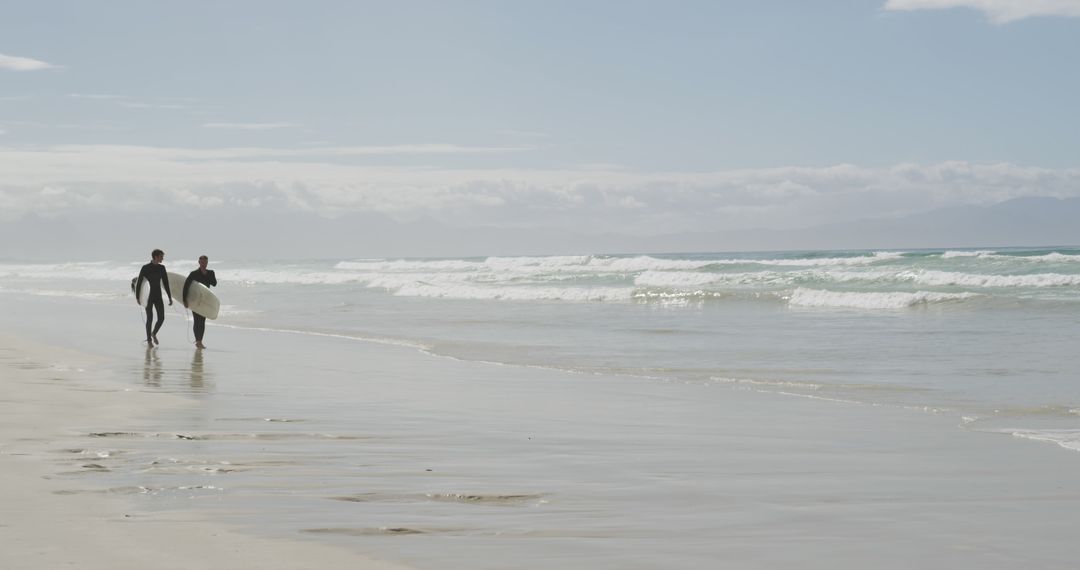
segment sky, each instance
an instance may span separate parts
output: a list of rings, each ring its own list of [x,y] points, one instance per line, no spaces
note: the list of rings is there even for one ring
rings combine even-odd
[[[294,232],[295,253],[326,250],[318,228],[355,224],[355,232],[333,233],[342,255],[474,255],[544,250],[542,236],[560,235],[559,251],[591,252],[599,247],[618,249],[617,235],[641,249],[652,236],[724,234],[725,240],[679,241],[690,249],[753,248],[738,232],[804,236],[769,244],[794,250],[812,229],[874,219],[899,219],[945,208],[987,207],[1021,197],[1080,197],[1080,72],[1080,0],[610,0],[188,1],[41,1],[0,3],[0,235],[27,235],[29,242],[0,244],[0,258],[64,245],[34,237],[41,228],[88,228],[68,236],[110,258],[127,222],[137,229],[137,251],[198,236],[201,248],[253,236]],[[144,235],[157,227],[186,235]],[[862,247],[856,234],[837,246]]]

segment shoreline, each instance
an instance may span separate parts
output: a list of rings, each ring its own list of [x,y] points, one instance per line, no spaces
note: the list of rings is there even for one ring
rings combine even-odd
[[[167,556],[171,568],[239,566],[287,570],[312,567],[403,568],[371,558],[373,554],[419,568],[702,568],[705,560],[727,560],[743,568],[795,567],[841,569],[926,566],[1071,568],[1080,548],[1066,538],[1080,518],[1080,496],[1071,485],[1080,469],[1080,458],[1055,446],[962,429],[953,418],[917,411],[799,398],[706,385],[669,385],[631,377],[570,375],[551,370],[446,360],[410,347],[379,345],[352,338],[298,336],[274,331],[213,327],[211,348],[203,354],[181,344],[187,322],[167,321],[160,348],[147,351],[130,342],[131,322],[111,305],[29,300],[33,307],[9,306],[16,315],[45,315],[19,336],[52,339],[38,345],[0,333],[0,367],[12,388],[0,405],[5,437],[0,446],[5,512],[0,537],[17,546],[0,555],[0,562],[16,568],[49,568],[71,563],[87,568],[144,568],[148,559]],[[226,496],[141,501],[110,492],[106,481],[167,485],[183,480],[227,486]],[[85,436],[95,432],[126,432],[108,442],[128,471],[100,472],[112,462],[62,451],[90,447]],[[232,474],[146,474],[149,459],[176,458],[180,466],[200,468],[229,461]],[[50,315],[73,316],[74,329],[60,337]],[[187,434],[190,438],[137,436]],[[105,324],[100,337],[87,333]]]

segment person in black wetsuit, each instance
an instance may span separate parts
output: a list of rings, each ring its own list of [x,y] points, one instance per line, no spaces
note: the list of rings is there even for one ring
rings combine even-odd
[[[182,294],[182,302],[186,308],[188,305],[188,292],[193,282],[198,282],[208,287],[217,285],[215,271],[207,269],[208,259],[207,255],[201,255],[198,260],[199,268],[191,272],[188,276],[185,282]],[[192,311],[194,324],[193,329],[196,342],[196,347],[201,349],[205,347],[202,342],[204,336],[206,317]]]
[[[142,267],[138,276],[134,290],[137,303],[144,279],[149,287],[146,308],[146,333],[148,345],[159,345],[156,335],[164,322],[164,304],[161,290],[163,286],[169,300],[169,306],[173,304],[166,268],[162,263],[164,256],[164,252],[158,248],[152,251],[152,261]],[[156,307],[157,313],[157,321],[152,330],[151,325],[153,318],[153,311]]]

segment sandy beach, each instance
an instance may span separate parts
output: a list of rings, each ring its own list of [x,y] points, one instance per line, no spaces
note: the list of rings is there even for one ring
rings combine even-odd
[[[74,483],[70,472],[105,470],[104,460],[76,446],[85,444],[88,426],[115,426],[118,430],[129,429],[141,414],[192,405],[178,396],[137,392],[98,377],[92,371],[102,360],[88,354],[37,344],[11,336],[1,336],[0,355],[5,395],[0,403],[3,439],[0,443],[0,504],[4,504],[0,530],[4,547],[0,551],[0,567],[14,569],[44,569],[57,568],[110,569],[265,568],[269,569],[358,568],[377,570],[403,569],[407,566],[365,558],[355,552],[331,545],[297,541],[285,542],[251,536],[195,516],[139,512],[127,501],[114,499],[91,484]]]
[[[661,1],[354,1],[104,2],[4,2],[0,29],[0,570],[393,570],[1077,570],[1080,563],[1080,114],[1077,108],[1080,0]]]
[[[706,384],[671,385],[640,378],[584,375],[438,358],[411,348],[320,335],[211,326],[203,353],[187,347],[184,321],[171,313],[156,350],[138,346],[138,325],[123,305],[3,294],[0,307],[7,315],[2,338],[2,504],[0,566],[7,568],[145,568],[262,568],[845,568],[1073,568],[1080,548],[1071,537],[1080,517],[1080,455],[1054,445],[962,429],[949,414],[787,397]]]

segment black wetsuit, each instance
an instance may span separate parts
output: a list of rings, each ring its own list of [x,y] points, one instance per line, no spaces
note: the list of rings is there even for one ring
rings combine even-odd
[[[165,266],[160,264],[148,263],[141,268],[137,281],[135,289],[136,298],[139,298],[144,279],[149,287],[146,306],[146,333],[148,342],[160,329],[164,320],[164,303],[161,290],[163,286],[171,302],[172,298]],[[152,330],[153,308],[157,308],[157,321]]]
[[[193,281],[201,283],[208,287],[217,285],[216,275],[213,270],[207,270],[204,275],[201,269],[197,269],[188,274],[182,294],[182,299],[186,307],[188,292]],[[206,317],[192,311],[193,319],[194,323],[193,330],[196,342],[201,343],[204,334]]]

